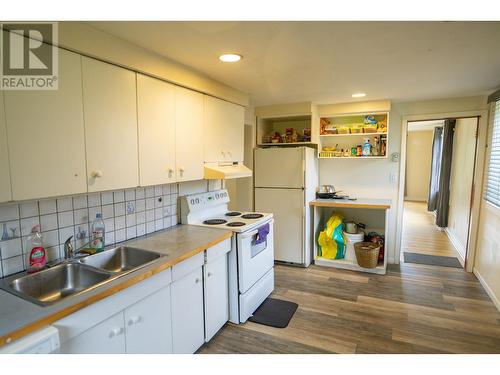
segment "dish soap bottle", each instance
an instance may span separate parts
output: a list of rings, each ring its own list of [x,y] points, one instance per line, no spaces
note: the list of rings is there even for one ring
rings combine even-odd
[[[97,213],[95,219],[92,224],[91,229],[92,236],[91,239],[91,247],[97,251],[95,252],[102,252],[105,246],[104,242],[105,234],[105,226],[102,217],[101,213]]]
[[[365,137],[364,142],[362,149],[362,155],[365,156],[371,156],[371,145],[368,138],[366,138]]]
[[[46,264],[46,252],[43,246],[42,236],[40,232],[39,225],[36,225],[32,228],[31,233],[28,237],[27,242],[27,249],[28,256],[27,267],[27,272],[30,273],[38,272],[44,268]]]

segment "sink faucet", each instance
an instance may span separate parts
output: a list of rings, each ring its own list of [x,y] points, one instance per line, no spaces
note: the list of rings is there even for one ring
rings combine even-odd
[[[70,260],[74,258],[79,252],[80,250],[91,243],[91,241],[88,242],[83,245],[78,249],[74,252],[74,247],[71,241],[73,237],[74,236],[71,236],[65,241],[64,246],[64,259],[66,260]]]

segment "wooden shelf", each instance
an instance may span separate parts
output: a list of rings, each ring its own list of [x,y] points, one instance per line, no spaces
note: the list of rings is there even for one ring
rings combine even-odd
[[[383,135],[387,135],[386,131],[382,133],[358,133],[340,134],[320,134],[320,137],[340,137],[359,136],[364,136]]]
[[[343,259],[329,259],[321,257],[317,257],[314,261],[316,265],[332,267],[350,270],[359,271],[378,274],[386,274],[386,268],[383,263],[374,268],[364,268],[359,266],[356,261],[351,261]]]
[[[359,156],[361,157],[355,156],[351,156],[347,157],[341,156],[318,156],[319,159],[365,159],[363,160],[370,159],[387,159],[387,155],[383,156]]]
[[[372,209],[390,209],[391,205],[391,200],[387,199],[361,198],[355,200],[343,199],[324,199],[318,198],[309,202],[309,206],[326,207],[342,207],[349,208]]]
[[[256,145],[259,146],[286,146],[303,145],[301,146],[308,145],[316,145],[315,143],[309,142],[293,142],[291,143],[260,143]]]

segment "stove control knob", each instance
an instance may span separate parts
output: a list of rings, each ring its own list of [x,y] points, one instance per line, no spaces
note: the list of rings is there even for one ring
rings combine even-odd
[[[191,199],[190,201],[191,205],[194,205],[195,203],[194,199]]]
[[[196,198],[195,200],[196,204],[199,204],[200,202],[199,198]]]

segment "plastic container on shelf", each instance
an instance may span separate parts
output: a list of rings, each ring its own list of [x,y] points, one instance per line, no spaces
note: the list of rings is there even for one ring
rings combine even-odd
[[[361,231],[357,231],[359,232],[355,234],[350,234],[344,231],[343,233],[346,240],[346,243],[345,260],[350,262],[357,263],[357,261],[355,251],[354,244],[359,242],[363,242],[365,234]]]

